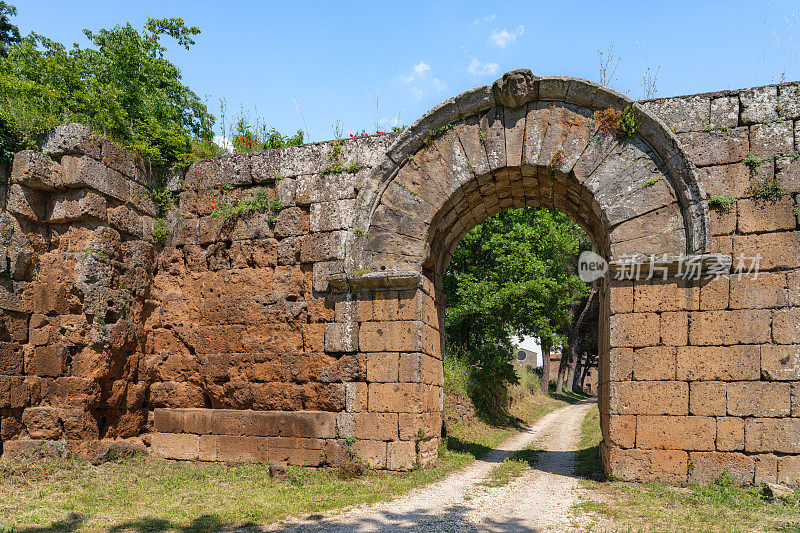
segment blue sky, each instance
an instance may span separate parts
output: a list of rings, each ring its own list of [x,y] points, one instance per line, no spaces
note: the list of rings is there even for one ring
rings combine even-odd
[[[362,130],[389,129],[394,123],[409,124],[440,101],[474,86],[488,84],[510,69],[525,67],[540,75],[570,75],[600,81],[600,49],[620,59],[609,85],[636,98],[642,98],[642,71],[657,72],[657,97],[758,85],[799,78],[800,2],[787,0],[619,2],[580,1],[542,2],[459,2],[453,1],[403,2],[325,2],[113,1],[10,1],[19,9],[16,21],[24,33],[35,31],[64,43],[88,44],[80,30],[106,28],[129,21],[139,29],[147,17],[179,17],[203,30],[191,52],[171,46],[168,57],[181,68],[186,83],[207,100],[210,110],[219,117],[219,98],[226,99],[228,121],[243,108],[286,134],[304,127],[303,116],[314,141],[333,137],[333,125],[339,120],[344,134]]]

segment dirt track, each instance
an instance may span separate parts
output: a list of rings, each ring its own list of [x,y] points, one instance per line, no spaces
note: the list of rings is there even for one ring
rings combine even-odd
[[[332,514],[320,520],[281,525],[276,531],[295,532],[408,532],[413,531],[456,532],[564,531],[579,526],[570,515],[570,508],[578,499],[579,489],[577,479],[572,476],[582,421],[594,402],[589,399],[576,404],[567,406],[545,416],[527,431],[509,439],[483,458],[437,482],[415,490],[400,498],[366,507],[355,508],[341,514]],[[503,487],[487,488],[480,484],[489,474],[494,466],[517,451],[535,443],[542,451],[534,468]]]

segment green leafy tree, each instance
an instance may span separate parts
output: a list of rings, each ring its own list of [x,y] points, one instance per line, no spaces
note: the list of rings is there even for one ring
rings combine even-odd
[[[507,210],[477,226],[464,237],[455,252],[444,278],[444,289],[447,300],[446,317],[446,335],[447,349],[468,362],[473,369],[474,383],[483,387],[481,402],[503,401],[502,391],[507,383],[517,381],[511,363],[511,336],[516,335],[536,336],[549,345],[563,344],[564,336],[558,331],[572,320],[572,309],[578,299],[586,293],[586,286],[574,273],[575,256],[579,252],[582,231],[564,214],[556,210],[525,208]]]
[[[67,121],[80,122],[148,158],[154,166],[164,168],[186,163],[193,151],[193,142],[211,137],[214,119],[198,96],[182,82],[180,70],[163,56],[166,50],[161,41],[165,35],[189,50],[200,29],[186,26],[181,18],[155,19],[150,18],[140,32],[128,24],[97,32],[83,31],[94,47],[82,48],[76,45],[69,50],[59,43],[33,33],[7,48],[5,57],[0,60],[0,126],[4,131],[3,137],[15,141],[14,148],[31,147],[46,129]]]
[[[20,33],[18,27],[11,22],[11,17],[17,15],[17,11],[16,7],[5,2],[0,1],[0,55],[5,56],[7,50],[11,45],[18,44],[21,40]]]

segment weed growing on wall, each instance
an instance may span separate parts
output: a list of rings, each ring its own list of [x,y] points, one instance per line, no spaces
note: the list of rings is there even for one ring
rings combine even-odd
[[[175,193],[166,189],[164,186],[158,186],[151,189],[150,194],[159,211],[162,216],[168,212],[170,208],[177,203],[177,197]]]
[[[344,165],[343,158],[343,151],[344,141],[340,140],[332,142],[332,151],[329,157],[328,165],[321,171],[322,175],[345,173],[353,173],[357,172],[363,168],[363,165],[359,160],[349,165]]]
[[[761,182],[752,183],[748,189],[748,193],[758,200],[769,201],[775,201],[781,198],[785,193],[781,187],[782,179],[774,176],[769,176]]]
[[[168,239],[169,235],[169,231],[163,219],[159,217],[151,230],[151,234],[155,242],[162,245],[165,244]]]
[[[728,195],[721,195],[713,197],[708,200],[708,205],[713,208],[718,209],[722,211],[728,211],[736,204],[737,200],[736,198]]]
[[[595,111],[594,116],[594,120],[598,123],[598,127],[602,130],[610,133],[614,133],[620,140],[631,138],[636,134],[641,122],[641,117],[638,111],[632,106],[628,106],[622,110],[611,108]]]
[[[765,177],[763,181],[751,183],[747,191],[754,199],[765,201],[775,201],[779,199],[786,193],[781,187],[782,179],[770,174]],[[743,162],[750,170],[751,177],[753,177],[761,164],[768,162],[772,162],[776,158],[761,158],[751,153],[746,156]]]
[[[236,201],[225,195],[227,189],[219,185],[218,193],[219,197],[219,201],[213,200],[212,205],[213,210],[212,216],[225,222],[231,222],[254,213],[270,213],[270,224],[275,224],[275,217],[282,209],[282,205],[279,198],[275,197],[271,197],[266,189],[262,188],[257,189],[253,196],[241,199]]]

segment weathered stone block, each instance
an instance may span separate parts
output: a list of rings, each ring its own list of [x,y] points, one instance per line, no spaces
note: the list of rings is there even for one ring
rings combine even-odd
[[[741,105],[741,119],[744,124],[763,123],[771,122],[778,118],[777,108],[778,100],[778,91],[777,86],[773,86],[757,87],[743,90],[739,93],[739,97]]]
[[[317,233],[309,234],[302,237],[301,254],[301,262],[315,262],[337,260],[344,259],[345,253],[346,231],[332,231],[334,232]]]
[[[62,375],[65,371],[66,360],[68,355],[65,346],[58,344],[59,345],[37,346],[28,354],[26,354],[25,369],[26,373],[45,377],[57,377]]]
[[[777,482],[778,457],[773,454],[758,454],[750,456],[754,459],[755,465],[755,471],[754,484],[759,485],[762,483],[767,482],[773,483]]]
[[[398,353],[390,352],[367,353],[367,380],[370,382],[398,382],[398,367],[399,357]]]
[[[730,128],[738,126],[739,110],[739,100],[737,96],[731,97],[720,97],[711,99],[710,112],[710,124],[717,128]]]
[[[745,198],[738,201],[736,208],[738,212],[738,229],[740,233],[759,233],[789,230],[794,230],[797,225],[793,198],[788,194],[774,201],[768,201]]]
[[[763,272],[756,278],[745,276],[740,277],[736,276],[732,277],[730,285],[730,307],[734,309],[753,308],[763,308],[786,307],[788,302],[786,273],[779,273]]]
[[[21,347],[18,343],[0,342],[0,375],[21,375],[23,372],[24,364],[23,352]]]
[[[722,345],[766,343],[770,341],[770,312],[766,310],[747,310],[721,311],[711,311],[691,312],[690,319],[689,342],[698,346],[707,345],[717,346]]]
[[[325,350],[328,352],[354,352],[359,350],[359,325],[355,322],[347,322],[345,323],[331,323],[325,324]]]
[[[369,383],[369,398],[368,408],[370,412],[419,413],[424,412],[424,400],[425,390],[424,385],[413,383]]]
[[[416,452],[414,442],[404,441],[392,441],[387,443],[387,459],[386,468],[390,470],[401,471],[411,470],[416,465]]]
[[[748,418],[745,424],[745,451],[760,453],[786,453],[795,454],[800,452],[800,419],[794,418]]]
[[[663,98],[641,102],[642,107],[647,111],[656,115],[675,133],[680,133],[692,131],[700,131],[710,123],[710,98],[700,96],[688,96],[677,98]]]
[[[46,218],[46,200],[42,192],[17,184],[12,184],[8,190],[6,208],[8,212],[21,218],[36,221],[44,221]]]
[[[671,346],[685,346],[688,342],[688,312],[663,312],[660,318],[661,341],[664,345]]]
[[[745,422],[742,418],[724,417],[718,417],[717,422],[716,445],[718,450],[723,451],[735,451],[744,449],[744,434]]]
[[[402,351],[413,352],[423,351],[423,323],[418,321],[393,321],[391,322],[365,322],[361,323],[359,334],[359,347],[362,352],[398,352]]]
[[[610,319],[610,342],[612,347],[639,347],[657,345],[659,342],[659,315],[652,313],[631,313],[614,315]]]
[[[770,380],[782,380],[787,381],[800,380],[800,345],[763,345],[761,348],[761,368],[762,378]]]
[[[338,435],[345,438],[350,437],[358,439],[367,439],[388,441],[398,439],[398,413],[348,413],[346,412],[337,414],[337,425]]]
[[[773,383],[758,381],[750,381],[748,382],[735,382],[727,384],[727,407],[728,415],[734,416],[777,417],[790,417],[790,383]]]
[[[785,456],[777,458],[777,482],[793,486],[799,484],[800,484],[800,457],[796,456]]]
[[[639,348],[634,351],[633,374],[634,379],[640,381],[675,380],[676,360],[676,348],[669,346],[654,346],[652,347]]]
[[[726,416],[726,383],[718,381],[699,381],[690,383],[690,412],[693,415],[706,416]]]
[[[776,343],[781,344],[800,344],[800,308],[787,308],[774,311],[773,324],[773,338]]]
[[[612,348],[609,353],[609,365],[602,365],[608,367],[609,374],[608,379],[611,381],[627,381],[633,379],[634,350],[630,348]]]
[[[200,445],[200,436],[191,434],[155,433],[151,435],[151,452],[154,456],[167,459],[196,460],[199,458]]]
[[[626,481],[644,482],[657,481],[677,483],[686,482],[688,467],[688,455],[686,451],[678,450],[658,450],[624,449],[601,443],[601,454],[604,460],[604,466],[608,475],[613,475],[615,479]]]
[[[677,378],[688,380],[758,380],[760,375],[760,351],[758,346],[742,345],[744,346],[716,347],[687,346],[678,348],[677,357]]]
[[[289,207],[281,210],[275,217],[274,232],[275,236],[280,239],[287,237],[304,235],[308,233],[309,229],[309,217],[307,213],[299,208],[295,207]]]
[[[637,416],[636,429],[636,441],[637,447],[651,449],[715,450],[716,421],[713,417],[690,416]]]
[[[604,441],[611,445],[623,448],[633,448],[636,443],[636,415],[611,415],[601,414],[601,427]]]
[[[609,386],[610,392],[610,414],[669,415],[687,415],[689,408],[689,386],[687,382],[659,381],[657,382],[611,382]]]
[[[673,281],[650,280],[636,284],[634,292],[634,311],[638,313],[661,311],[676,311],[697,310],[699,303],[699,287],[691,286],[682,281]]]
[[[724,472],[731,476],[738,485],[751,485],[754,479],[755,463],[752,457],[740,453],[722,452],[691,452],[688,457],[693,467],[689,476],[692,481],[705,484],[712,483]]]
[[[353,443],[352,448],[355,452],[357,458],[365,462],[370,468],[383,469],[387,467],[387,443],[381,441],[371,440],[361,440]]]
[[[727,131],[698,132],[679,134],[678,136],[690,161],[699,166],[720,165],[742,161],[749,152],[748,128],[734,128]]]
[[[761,270],[784,269],[791,269],[800,267],[800,232],[795,231],[791,232],[782,232],[751,235],[733,236],[734,273],[739,266],[741,257],[742,273],[744,274],[754,266],[756,257],[759,257],[758,265]]]
[[[428,439],[432,437],[439,437],[441,433],[442,423],[442,419],[441,412],[418,413],[399,413],[399,438],[402,440],[411,440]]]

